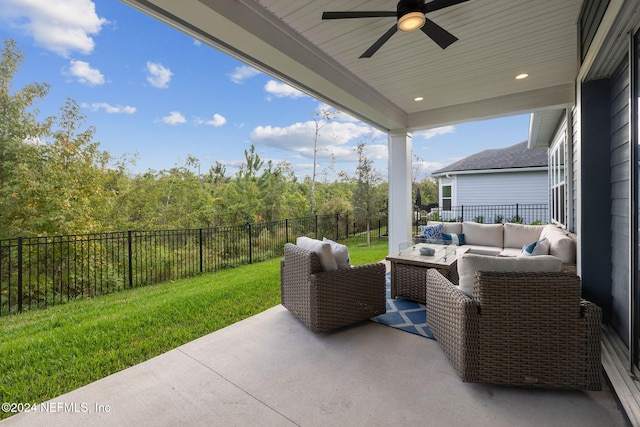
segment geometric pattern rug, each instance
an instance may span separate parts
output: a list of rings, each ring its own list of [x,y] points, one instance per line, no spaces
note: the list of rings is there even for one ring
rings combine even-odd
[[[427,314],[425,305],[414,301],[390,298],[390,274],[386,273],[386,290],[387,304],[386,302],[387,313],[371,318],[372,321],[431,339],[435,339],[426,322],[426,318]]]

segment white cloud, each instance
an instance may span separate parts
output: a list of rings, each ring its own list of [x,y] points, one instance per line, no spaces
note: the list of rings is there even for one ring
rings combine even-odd
[[[33,38],[37,44],[66,58],[72,52],[78,52],[84,54],[89,54],[93,51],[95,44],[92,36],[97,35],[108,21],[96,15],[95,4],[89,0],[68,0],[62,1],[40,0],[0,0],[0,17],[11,26],[19,29]]]
[[[130,106],[123,106],[119,105],[113,106],[107,103],[101,102],[103,103],[94,103],[90,104],[84,103],[80,105],[84,108],[88,108],[94,111],[104,110],[107,114],[133,114],[138,110],[134,107]]]
[[[162,118],[161,120],[165,123],[170,125],[174,125],[186,123],[186,119],[181,113],[174,111],[169,113],[169,115]]]
[[[88,62],[76,60],[71,60],[70,63],[69,75],[74,77],[82,84],[90,86],[94,86],[101,85],[105,83],[105,79],[103,74],[98,70],[91,67]]]
[[[246,80],[260,74],[261,72],[251,67],[246,65],[241,65],[243,66],[236,67],[233,72],[228,75],[232,82],[237,84],[241,84]]]
[[[320,122],[320,129],[317,143],[318,155],[321,159],[329,159],[332,155],[339,161],[351,161],[358,158],[352,145],[371,136],[372,128],[361,124],[333,122]],[[314,139],[316,124],[313,120],[302,123],[296,123],[287,127],[258,126],[250,134],[251,140],[256,143],[297,153],[306,158],[313,158]],[[381,152],[379,148],[372,148],[374,155],[379,156]],[[374,137],[381,133],[373,132]]]
[[[219,114],[214,114],[211,120],[205,120],[200,118],[196,118],[193,122],[197,125],[208,125],[212,126],[217,127],[223,126],[227,122],[226,118]]]
[[[169,69],[158,63],[147,62],[147,73],[148,71],[147,81],[153,86],[157,88],[168,88],[171,78],[173,74]]]
[[[355,118],[347,113],[338,110],[332,107],[325,103],[320,102],[314,112],[317,116],[322,116],[324,112],[328,111],[332,112],[333,116],[333,120],[340,122],[351,122],[355,123],[357,122],[361,122],[360,120]]]
[[[382,160],[388,158],[388,144],[368,144],[365,148],[365,154],[369,159],[374,160]]]
[[[267,82],[264,88],[268,93],[277,97],[278,98],[284,98],[286,97],[296,99],[301,97],[306,96],[304,93],[292,87],[287,84],[273,80]]]
[[[429,162],[422,159],[419,161],[412,161],[412,168],[414,171],[418,171],[417,179],[420,180],[430,176],[434,172],[446,166],[451,163],[445,163],[440,161],[434,162]]]
[[[413,134],[413,139],[429,139],[439,135],[447,134],[455,132],[455,126],[443,126],[445,127],[435,128],[423,131],[418,131]]]

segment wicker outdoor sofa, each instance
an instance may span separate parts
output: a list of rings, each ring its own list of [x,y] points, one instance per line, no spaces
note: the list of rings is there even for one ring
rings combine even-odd
[[[426,280],[428,325],[461,379],[466,382],[497,384],[549,388],[571,388],[593,390],[601,390],[601,368],[600,345],[601,308],[581,298],[580,278],[572,273],[561,272],[541,273],[482,271],[475,273],[472,297],[466,294],[435,270],[429,269]]]
[[[338,269],[333,271],[324,271],[319,254],[287,242],[284,248],[284,258],[281,262],[281,291],[282,305],[287,309],[314,333],[325,332],[362,321],[386,312],[386,301],[385,264],[379,263]]]

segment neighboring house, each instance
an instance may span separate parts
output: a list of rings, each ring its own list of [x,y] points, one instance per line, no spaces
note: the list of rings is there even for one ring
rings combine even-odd
[[[498,149],[490,149],[471,155],[432,173],[432,177],[439,178],[439,203],[441,215],[448,220],[447,212],[452,212],[451,218],[459,216],[461,206],[472,206],[530,204],[546,205],[549,201],[548,155],[547,147],[530,149],[527,141],[509,147]],[[548,218],[531,217],[522,219],[527,223],[536,220],[544,221]],[[495,218],[483,218],[488,222],[493,222]]]

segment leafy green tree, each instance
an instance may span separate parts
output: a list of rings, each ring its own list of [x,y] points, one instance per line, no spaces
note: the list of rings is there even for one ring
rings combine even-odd
[[[253,223],[258,219],[259,199],[258,174],[265,163],[255,151],[255,146],[252,144],[249,150],[244,149],[245,163],[242,164],[237,173],[236,183],[237,187],[237,196],[232,209],[235,211],[235,217],[239,219],[242,223]]]
[[[318,213],[322,215],[332,214],[347,213],[353,213],[353,207],[350,201],[342,198],[334,198],[336,199],[329,200],[323,203],[319,208]]]
[[[19,198],[20,189],[20,177],[18,172],[25,159],[31,158],[37,155],[35,146],[48,132],[50,120],[39,122],[38,117],[39,112],[34,106],[38,100],[43,99],[49,91],[49,86],[44,83],[31,83],[13,93],[13,85],[14,77],[24,60],[23,52],[19,51],[15,41],[6,38],[3,42],[2,54],[0,58],[0,231],[0,237],[11,237],[23,231],[12,223],[21,202]]]
[[[386,199],[386,195],[381,196],[374,172],[360,147],[360,161],[356,180],[342,175],[340,181],[328,182],[327,173],[334,172],[335,158],[321,182],[315,169],[312,176],[299,183],[289,162],[263,162],[253,146],[244,152],[245,160],[234,178],[227,176],[224,164],[217,162],[202,176],[198,158],[189,156],[184,164],[162,171],[151,170],[133,176],[128,169],[136,160],[127,156],[115,160],[94,141],[96,128],[86,125],[78,104],[69,98],[56,116],[40,119],[35,104],[47,95],[50,86],[44,83],[31,83],[13,93],[14,76],[25,59],[13,40],[4,40],[0,62],[0,237],[42,234],[67,234],[107,230],[189,228],[237,224],[300,217],[310,213],[333,213],[352,209],[350,199],[359,211],[372,213],[374,209],[367,205],[371,200]],[[314,163],[317,167],[318,143],[321,129],[332,119],[335,112],[328,109],[315,115]]]
[[[358,165],[356,169],[355,186],[352,201],[356,217],[365,222],[367,238],[367,244],[370,245],[370,234],[371,224],[373,220],[379,218],[383,205],[383,200],[380,193],[377,188],[382,179],[378,170],[374,167],[373,160],[369,159],[364,152],[366,144],[362,142],[357,145],[358,161]]]
[[[110,220],[108,218],[115,194],[107,188],[108,168],[111,157],[107,152],[99,150],[99,144],[93,141],[95,130],[92,126],[81,130],[84,120],[75,101],[69,99],[61,109],[60,116],[54,120],[52,130],[49,136],[51,140],[34,145],[31,155],[23,157],[21,163],[14,171],[16,193],[14,197],[18,202],[8,214],[14,230],[20,234],[71,234],[106,229]]]
[[[316,205],[315,194],[317,174],[318,159],[317,161],[318,153],[321,148],[317,147],[321,129],[328,125],[330,121],[334,118],[337,113],[335,110],[327,109],[323,109],[311,116],[314,123],[314,136],[313,141],[314,145],[313,154],[313,164],[311,180],[310,199],[310,215],[314,214]]]

